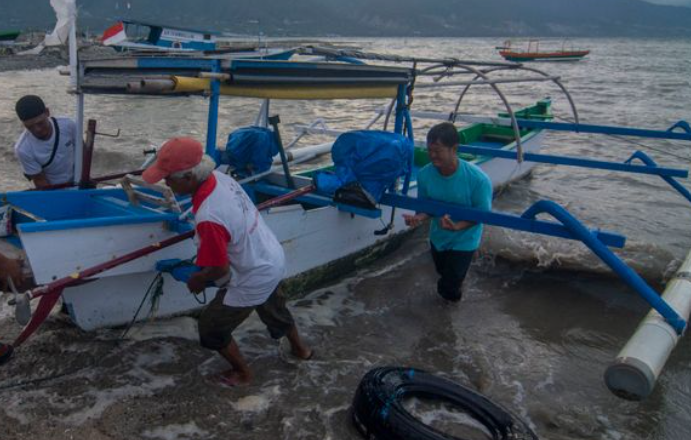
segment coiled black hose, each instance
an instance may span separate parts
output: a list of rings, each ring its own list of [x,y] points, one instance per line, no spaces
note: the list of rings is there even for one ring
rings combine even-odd
[[[369,371],[362,379],[355,395],[352,406],[352,417],[358,431],[367,439],[388,440],[462,440],[439,431],[423,423],[408,412],[402,405],[403,398],[418,397],[439,400],[458,407],[486,427],[494,440],[537,440],[538,438],[523,421],[482,395],[461,385],[418,369],[395,367],[384,367]]]

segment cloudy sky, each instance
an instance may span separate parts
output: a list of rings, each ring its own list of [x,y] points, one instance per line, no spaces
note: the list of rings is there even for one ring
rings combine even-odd
[[[645,0],[651,3],[668,5],[681,6],[691,7],[691,0]]]

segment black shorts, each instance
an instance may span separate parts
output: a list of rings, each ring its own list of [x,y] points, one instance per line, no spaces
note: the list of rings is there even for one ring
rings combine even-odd
[[[198,322],[200,342],[203,347],[214,350],[219,350],[228,346],[232,339],[232,332],[251,315],[255,309],[261,320],[266,326],[272,338],[279,339],[284,336],[294,325],[294,320],[286,305],[286,301],[280,284],[263,304],[247,307],[233,307],[222,304],[226,293],[226,289],[219,290],[215,298],[202,312]]]
[[[449,301],[456,302],[461,300],[462,294],[462,285],[471,264],[475,251],[454,251],[456,250],[441,251],[437,250],[433,244],[431,244],[431,251],[436,270],[440,277],[437,284],[437,291],[440,296]]]

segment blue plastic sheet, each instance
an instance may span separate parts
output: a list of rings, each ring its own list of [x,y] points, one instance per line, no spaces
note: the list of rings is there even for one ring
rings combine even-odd
[[[344,133],[338,137],[332,148],[333,172],[318,172],[314,177],[318,192],[331,196],[341,187],[354,181],[358,182],[375,200],[379,201],[384,192],[395,183],[398,178],[406,175],[410,167],[413,155],[413,146],[412,141],[402,135],[393,132],[361,130]]]
[[[273,157],[277,155],[279,150],[275,137],[272,131],[267,128],[261,127],[245,127],[232,132],[228,137],[226,146],[226,150],[221,152],[220,159],[220,163],[228,165],[235,169],[237,174],[242,177],[263,172],[269,170],[273,161]]]

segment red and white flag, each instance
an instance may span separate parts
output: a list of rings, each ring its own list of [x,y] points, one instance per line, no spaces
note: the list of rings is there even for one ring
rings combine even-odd
[[[126,40],[127,36],[125,32],[124,26],[122,22],[118,22],[118,23],[108,28],[104,33],[102,37],[102,43],[105,45],[115,45],[120,43]]]

